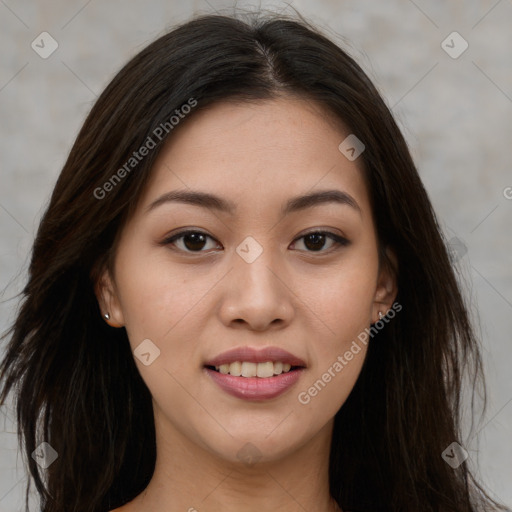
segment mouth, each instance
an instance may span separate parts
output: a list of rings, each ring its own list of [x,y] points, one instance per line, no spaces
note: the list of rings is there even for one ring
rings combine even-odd
[[[306,368],[306,364],[299,358],[277,347],[270,347],[262,350],[258,350],[247,347],[242,347],[223,353],[204,365],[204,370],[216,385],[222,390],[232,396],[246,400],[259,401],[268,400],[280,396],[297,383]]]

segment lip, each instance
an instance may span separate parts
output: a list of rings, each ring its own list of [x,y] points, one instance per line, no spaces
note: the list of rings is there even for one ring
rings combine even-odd
[[[205,363],[205,366],[219,366],[223,364],[230,364],[237,361],[244,362],[263,363],[269,361],[287,363],[293,366],[297,366],[306,367],[306,363],[301,359],[294,355],[278,347],[266,347],[261,349],[257,349],[247,346],[245,347],[238,347],[222,353]]]
[[[266,378],[252,377],[239,377],[221,373],[209,368],[204,368],[204,370],[217,385],[225,392],[237,398],[254,401],[263,401],[275,398],[284,393],[296,384],[304,371],[304,368],[298,369],[275,376]]]
[[[262,401],[275,398],[284,393],[297,383],[306,367],[306,363],[298,357],[278,347],[267,347],[259,349],[246,346],[232,349],[222,353],[205,363],[204,370],[209,376],[224,392],[241,399],[256,401]],[[223,364],[230,364],[238,361],[242,362],[263,363],[269,361],[287,363],[294,367],[300,367],[286,373],[265,378],[233,376],[229,374],[223,374],[207,367],[217,367]]]

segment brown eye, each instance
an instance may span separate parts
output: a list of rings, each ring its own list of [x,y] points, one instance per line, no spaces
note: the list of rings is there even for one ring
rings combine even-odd
[[[162,242],[163,245],[175,245],[180,250],[187,252],[205,252],[203,250],[207,244],[208,239],[214,240],[212,237],[200,231],[187,230],[176,234],[167,239]]]
[[[305,242],[305,246],[312,251],[316,251],[320,250],[324,247],[327,237],[322,233],[313,233],[304,237]]]
[[[329,249],[335,248],[337,246],[345,246],[349,244],[348,240],[334,233],[326,231],[314,231],[296,239],[299,240],[305,239],[303,243],[307,252],[329,252]],[[327,250],[323,250],[327,241],[331,241],[331,243]]]

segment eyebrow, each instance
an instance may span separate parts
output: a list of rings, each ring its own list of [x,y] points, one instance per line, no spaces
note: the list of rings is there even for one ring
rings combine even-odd
[[[146,214],[163,204],[173,202],[184,203],[224,212],[232,215],[236,209],[236,204],[231,201],[206,192],[187,190],[176,190],[164,194],[151,203],[146,210]],[[344,191],[333,189],[331,190],[325,190],[294,197],[288,200],[282,209],[281,214],[285,215],[323,204],[333,203],[349,206],[361,214],[361,209],[353,197]]]

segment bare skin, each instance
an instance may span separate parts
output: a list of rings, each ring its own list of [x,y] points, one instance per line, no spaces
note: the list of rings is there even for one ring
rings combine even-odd
[[[124,228],[116,254],[114,276],[105,271],[96,289],[102,311],[110,313],[109,325],[126,328],[132,351],[148,338],[161,354],[147,367],[135,356],[137,366],[152,395],[157,439],[157,457],[154,475],[144,492],[114,512],[231,512],[235,511],[330,512],[339,509],[329,493],[328,463],[334,417],[357,381],[366,352],[366,345],[339,372],[333,373],[333,364],[349,350],[356,337],[391,307],[397,291],[394,276],[379,264],[376,237],[368,193],[358,161],[349,161],[337,147],[349,133],[337,128],[316,105],[301,99],[283,98],[255,103],[221,103],[188,118],[180,125],[160,154],[147,187],[134,214]],[[274,398],[257,402],[231,396],[218,387],[204,368],[205,362],[225,351],[242,345],[258,349],[275,345],[305,360],[307,366],[291,389]],[[164,202],[152,209],[147,208],[163,194],[175,190],[209,192],[234,203],[233,213],[181,202]],[[349,195],[355,203],[323,202],[283,215],[281,210],[290,198],[326,190],[337,190]],[[250,264],[235,250],[250,235],[263,250]],[[299,401],[298,394],[306,391],[331,368],[331,380],[306,403]],[[162,242],[185,228],[205,234],[203,246],[193,237],[182,237],[166,244]],[[330,237],[312,239],[310,232],[331,233],[349,241],[339,245]],[[254,451],[252,464],[242,455],[249,445]]]

